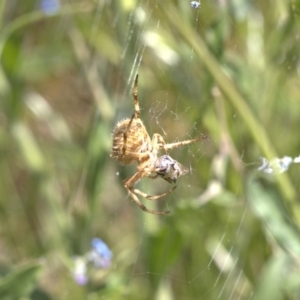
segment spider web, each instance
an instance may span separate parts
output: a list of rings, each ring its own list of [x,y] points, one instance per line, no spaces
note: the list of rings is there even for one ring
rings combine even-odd
[[[0,204],[0,295],[6,299],[152,299],[156,300],[187,299],[236,299],[283,300],[300,298],[299,178],[300,146],[297,134],[300,128],[299,89],[300,61],[300,1],[216,0],[203,2],[183,0],[150,1],[146,0],[37,0],[33,1],[2,1],[1,10],[0,52],[1,134],[1,149],[6,158],[1,161],[1,192],[4,196]],[[136,172],[136,165],[119,166],[109,157],[114,123],[133,115],[132,87],[137,72],[141,116],[150,136],[158,132],[168,144],[191,139],[205,135],[209,138],[169,151],[170,156],[189,169],[189,173],[179,178],[176,190],[155,202],[139,198],[148,209],[171,212],[163,217],[145,213],[128,196],[122,182]],[[159,195],[174,187],[160,178],[144,178],[135,186],[148,195]]]
[[[235,213],[235,206],[234,201],[228,208],[229,213],[225,220],[225,229],[203,240],[200,234],[193,243],[190,241],[184,242],[179,246],[180,250],[173,262],[168,262],[168,257],[173,254],[171,247],[176,241],[178,233],[173,232],[172,223],[181,217],[180,213],[171,220],[160,221],[154,216],[142,215],[142,230],[132,251],[135,252],[133,265],[129,274],[126,300],[133,297],[136,286],[143,282],[156,282],[156,291],[142,296],[146,299],[153,293],[157,299],[212,299],[221,298],[228,299],[247,298],[250,294],[250,284],[242,269],[239,265],[239,255],[235,253],[237,241],[247,212],[246,206],[244,207],[240,221],[236,222],[236,230],[235,235],[229,227]],[[168,56],[168,48],[165,53],[159,53],[162,47],[167,47],[164,41],[159,40],[160,29],[165,30],[163,22],[155,17],[153,12],[157,4],[152,6],[145,2],[141,2],[134,10],[128,21],[128,35],[125,39],[124,50],[128,49],[130,43],[135,43],[136,52],[133,61],[129,82],[131,82],[134,75],[143,65],[144,57],[152,55],[153,59],[164,65],[165,72],[169,72],[167,85],[163,87],[158,96],[151,96],[152,100],[144,96],[141,87],[139,95],[142,112],[142,119],[146,119],[145,123],[150,132],[161,132],[166,139],[186,139],[195,134],[201,134],[198,125],[199,121],[188,125],[180,118],[191,111],[197,111],[198,103],[184,100],[189,84],[193,76],[191,68],[194,62],[194,48],[187,49],[189,58],[183,63],[187,64],[186,73],[177,95],[170,95],[174,79],[180,68],[178,64],[179,54],[175,53],[172,62]],[[193,165],[201,165],[205,154],[209,157],[207,147],[201,143],[188,148],[185,155],[189,164],[190,174],[188,179],[180,181],[178,189],[185,187],[186,197],[179,196],[180,193],[175,193],[168,198],[165,205],[176,214],[173,207],[173,203],[177,204],[186,214],[191,208],[188,202],[191,199],[199,199],[205,188],[203,184],[199,186],[189,182],[193,176],[199,176],[199,170],[194,169]],[[199,260],[198,264],[191,269],[180,266],[180,261],[184,262],[188,252],[195,252],[194,248],[199,249],[199,256],[205,256]],[[183,127],[186,134],[177,137],[172,131],[172,126],[174,122]],[[203,230],[207,225],[203,224],[193,228],[193,224],[189,224],[185,218],[185,225],[189,231]],[[206,277],[211,277],[202,295],[196,288],[201,282],[206,281]],[[194,30],[197,31],[200,10],[192,11],[194,20]],[[191,9],[188,2],[184,2],[171,8],[179,11],[183,9]],[[142,26],[137,29],[134,20],[145,13],[145,20]],[[178,285],[183,287],[180,296],[176,296],[172,285]],[[132,30],[136,30],[137,41],[132,41],[129,35]],[[140,85],[143,86],[143,81],[148,78],[140,71]],[[171,125],[165,126],[162,122],[162,118],[168,118]],[[189,97],[201,98],[201,90],[196,94]],[[157,268],[151,262],[158,259],[160,264]],[[162,229],[166,239],[159,241]],[[140,184],[145,188],[152,190],[147,184]],[[156,251],[155,247],[161,247],[159,253],[155,255]],[[211,140],[207,143],[214,148],[214,144]],[[144,264],[145,259],[148,254],[148,263]],[[126,91],[123,99],[127,98],[128,91]],[[199,213],[200,219],[205,209]],[[150,244],[151,239],[158,240]],[[187,102],[182,107],[181,102]],[[155,93],[154,87],[151,93]],[[163,245],[157,245],[158,241]],[[170,105],[171,100],[175,103]],[[200,250],[205,247],[206,251]],[[195,261],[197,262],[197,253]]]
[[[189,38],[184,38],[171,20],[173,14],[181,16],[184,22],[188,22],[195,38],[200,37],[206,41],[206,45],[219,61],[219,71],[232,79],[238,88],[244,91],[252,109],[257,109],[256,97],[259,92],[259,84],[250,78],[255,68],[262,70],[266,63],[263,59],[263,22],[261,13],[249,4],[235,1],[230,4],[222,1],[205,2],[195,9],[189,1],[176,1],[154,2],[144,0],[127,5],[127,14],[115,18],[126,18],[126,29],[123,39],[121,63],[118,70],[126,83],[123,89],[117,84],[122,96],[116,95],[118,109],[117,120],[131,116],[133,109],[131,96],[132,84],[136,73],[139,73],[139,98],[142,118],[150,135],[157,132],[168,142],[190,139],[205,134],[209,136],[208,140],[172,151],[171,156],[189,168],[189,174],[179,180],[176,191],[155,203],[140,199],[149,209],[170,210],[171,214],[165,217],[159,217],[141,212],[122,191],[114,214],[115,222],[120,226],[131,218],[130,225],[125,225],[126,231],[122,237],[115,233],[114,253],[118,262],[112,272],[120,272],[123,277],[125,299],[251,299],[275,299],[271,288],[284,294],[277,268],[291,271],[291,257],[286,252],[297,253],[296,247],[289,248],[282,245],[283,239],[272,225],[276,220],[262,209],[261,204],[264,200],[274,214],[279,208],[270,204],[286,192],[281,191],[282,179],[276,179],[276,172],[267,158],[261,164],[259,156],[272,158],[272,153],[252,141],[244,117],[216,82],[215,75],[200,58]],[[158,194],[169,189],[169,185],[161,180],[144,179],[138,185],[141,190],[152,195]],[[134,173],[135,167],[117,167],[113,172],[115,183],[121,185],[120,175],[123,179]],[[273,199],[261,185],[261,181],[269,187],[276,191]],[[247,22],[249,33],[244,37],[243,26],[238,25]],[[263,170],[269,170],[273,177],[264,178]],[[292,296],[297,297],[298,284],[293,287]],[[272,277],[279,285],[275,288],[269,281]],[[292,217],[283,209],[286,218],[292,223]],[[243,66],[243,59],[254,66]],[[225,14],[219,18],[215,14]]]

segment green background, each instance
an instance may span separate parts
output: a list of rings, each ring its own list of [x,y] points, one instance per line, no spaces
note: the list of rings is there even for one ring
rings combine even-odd
[[[299,165],[293,163],[287,172],[270,176],[258,171],[261,156],[269,159],[300,156],[300,140],[297,134],[300,127],[300,1],[203,1],[199,9],[192,9],[189,1],[89,1],[62,1],[59,11],[53,15],[46,15],[39,8],[39,2],[3,0],[0,7],[0,299],[153,299],[157,300],[188,299],[300,299]],[[142,118],[150,134],[159,133],[169,142],[191,139],[206,133],[208,140],[170,151],[171,156],[190,169],[190,173],[179,179],[177,190],[155,203],[140,199],[148,208],[172,211],[168,216],[153,216],[142,211],[127,196],[121,181],[135,172],[135,166],[122,167],[109,158],[112,131],[116,122],[133,114],[131,90],[135,73],[139,73],[139,96]],[[114,253],[110,269],[89,269],[89,283],[83,287],[76,284],[72,277],[74,255],[83,255],[89,250],[92,237],[101,237]],[[162,180],[145,179],[137,185],[144,192],[156,195],[171,188]]]

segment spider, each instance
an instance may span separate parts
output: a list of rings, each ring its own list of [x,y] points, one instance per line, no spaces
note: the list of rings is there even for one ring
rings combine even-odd
[[[187,168],[172,158],[168,154],[168,150],[179,147],[208,138],[204,136],[194,139],[167,144],[159,133],[154,133],[151,140],[145,126],[140,118],[140,110],[138,98],[138,73],[135,79],[132,95],[134,106],[134,112],[131,118],[128,118],[117,123],[114,129],[112,151],[110,156],[122,165],[128,165],[134,162],[138,162],[137,172],[123,181],[123,184],[132,200],[144,211],[152,214],[161,215],[167,214],[171,211],[154,211],[147,208],[141,203],[137,196],[138,195],[149,200],[157,200],[171,193],[177,187],[175,186],[166,192],[155,196],[149,195],[133,187],[140,179],[147,177],[153,179],[160,177],[171,183],[176,183],[177,179],[188,172]],[[166,154],[158,157],[158,152],[162,149]]]

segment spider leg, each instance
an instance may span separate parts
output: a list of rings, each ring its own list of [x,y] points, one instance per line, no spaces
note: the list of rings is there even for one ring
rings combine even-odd
[[[123,181],[124,186],[128,192],[129,195],[141,209],[145,211],[150,213],[160,215],[167,214],[170,212],[168,211],[162,211],[164,212],[150,210],[145,207],[139,200],[136,194],[140,195],[150,200],[155,200],[160,198],[168,194],[177,187],[176,186],[174,187],[169,191],[163,194],[156,196],[151,196],[138,190],[133,188],[134,184],[139,180],[150,175],[149,170],[145,170],[147,171],[139,171],[137,172],[132,176],[128,178]]]
[[[174,186],[173,188],[166,192],[158,195],[154,196],[149,195],[137,189],[132,189],[132,192],[135,194],[137,194],[149,200],[157,200],[169,194],[175,189],[176,189],[177,186]]]
[[[123,181],[123,184],[127,190],[128,187],[128,189],[132,190],[133,187],[136,182],[137,182],[141,179],[145,177],[151,177],[152,170],[148,168],[143,168],[142,166],[142,168],[135,173],[135,174],[130,177],[129,177]],[[156,170],[155,168],[154,170]]]
[[[134,112],[127,126],[125,131],[123,133],[123,137],[124,141],[123,143],[122,154],[124,155],[126,154],[127,144],[127,140],[128,134],[127,134],[130,128],[133,121],[133,119],[138,119],[140,116],[140,111],[138,97],[138,74],[137,74],[135,79],[133,91],[133,96],[134,108]]]
[[[165,153],[168,154],[167,150],[168,149],[164,146],[167,145],[163,138],[160,134],[155,133],[154,135],[153,133],[152,141],[152,145],[155,150],[158,150],[160,148],[164,148]]]
[[[131,155],[129,156],[137,160],[145,158],[150,156],[150,153],[148,152],[141,153],[137,152],[134,152],[128,151],[127,150],[126,155]]]
[[[132,192],[131,191],[131,190],[127,188],[127,192],[128,190],[129,195],[133,200],[140,208],[141,209],[146,212],[149,213],[157,215],[164,215],[170,213],[170,211],[157,211],[151,210],[145,207],[139,200],[136,195]]]
[[[138,98],[138,75],[137,73],[135,80],[133,90],[133,94],[134,110],[135,108],[134,114],[134,118],[140,118],[140,110]]]
[[[183,141],[181,141],[179,142],[166,144],[163,146],[166,152],[166,149],[172,149],[176,148],[189,144],[205,139],[207,139],[207,136],[204,136],[194,139]]]

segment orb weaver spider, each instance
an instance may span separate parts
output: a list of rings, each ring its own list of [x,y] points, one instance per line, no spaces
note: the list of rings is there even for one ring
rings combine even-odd
[[[184,174],[188,173],[188,169],[177,161],[172,158],[168,155],[168,150],[196,142],[208,138],[204,136],[198,138],[167,144],[159,133],[154,133],[151,139],[140,117],[140,110],[138,98],[138,73],[135,79],[132,96],[133,96],[134,112],[131,118],[128,118],[117,123],[113,132],[113,140],[112,151],[110,156],[122,165],[128,165],[134,162],[138,162],[137,172],[123,181],[123,184],[132,200],[144,211],[152,214],[161,215],[167,214],[171,211],[154,211],[146,208],[140,201],[137,196],[138,195],[149,200],[157,200],[171,193],[177,186],[172,187],[169,191],[155,196],[149,195],[133,187],[142,178],[149,178],[154,179],[160,177],[171,183],[176,183],[177,179]],[[166,154],[158,157],[158,153],[162,149]]]

